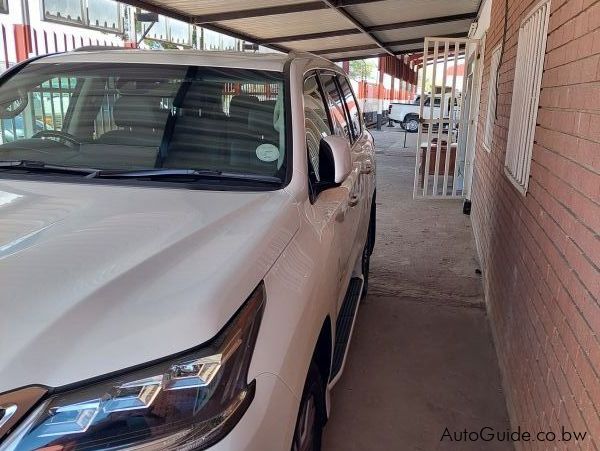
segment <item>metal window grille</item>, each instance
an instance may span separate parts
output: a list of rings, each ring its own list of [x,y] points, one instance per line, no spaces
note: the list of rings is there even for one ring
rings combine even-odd
[[[509,179],[523,195],[527,192],[539,101],[546,46],[548,25],[550,10],[550,0],[545,0],[531,11],[522,23],[519,32],[517,57],[506,153],[505,166],[505,171]]]
[[[118,2],[110,0],[43,0],[43,19],[50,22],[56,22],[64,24],[118,33],[123,32],[123,23],[121,7]]]
[[[486,150],[491,152],[493,141],[493,134],[496,115],[497,95],[498,71],[501,58],[501,46],[499,46],[493,51],[491,59],[488,94],[487,114],[485,122],[484,139],[483,143]]]

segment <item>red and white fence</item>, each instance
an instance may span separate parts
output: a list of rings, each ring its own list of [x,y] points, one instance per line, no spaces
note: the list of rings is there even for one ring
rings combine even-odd
[[[73,33],[40,29],[22,25],[0,24],[0,71],[5,70],[17,63],[30,57],[47,54],[68,51],[85,46],[111,46],[122,47],[123,43],[120,39],[107,36],[100,37],[85,35],[85,31]]]

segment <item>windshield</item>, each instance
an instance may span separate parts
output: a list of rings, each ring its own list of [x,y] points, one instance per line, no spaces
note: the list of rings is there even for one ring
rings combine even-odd
[[[285,178],[284,82],[283,73],[240,69],[135,64],[99,63],[56,64],[45,62],[36,62],[29,65],[0,86],[0,161],[32,161],[53,165],[93,168],[101,170],[193,169]]]

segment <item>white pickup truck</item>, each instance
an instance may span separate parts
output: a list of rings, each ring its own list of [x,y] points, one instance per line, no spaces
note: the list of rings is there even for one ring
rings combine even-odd
[[[399,123],[407,132],[414,133],[418,131],[420,115],[420,108],[421,96],[417,96],[413,102],[407,103],[396,102],[389,105],[388,118],[392,123]],[[433,119],[438,119],[440,116],[441,94],[437,94],[434,98]],[[431,119],[431,96],[427,95],[424,105],[424,119]],[[444,118],[450,118],[450,110],[451,94],[444,95]],[[454,97],[453,116],[455,121],[458,117],[458,98]]]

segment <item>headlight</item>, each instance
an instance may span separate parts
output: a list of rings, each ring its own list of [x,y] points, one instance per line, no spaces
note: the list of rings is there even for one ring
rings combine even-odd
[[[203,347],[133,371],[76,389],[53,395],[40,404],[5,441],[0,447],[2,451],[42,450],[47,451],[113,450],[202,450],[219,440],[230,431],[248,407],[254,395],[254,382],[247,383],[248,370],[264,305],[264,287],[261,283],[229,324],[209,343]]]

